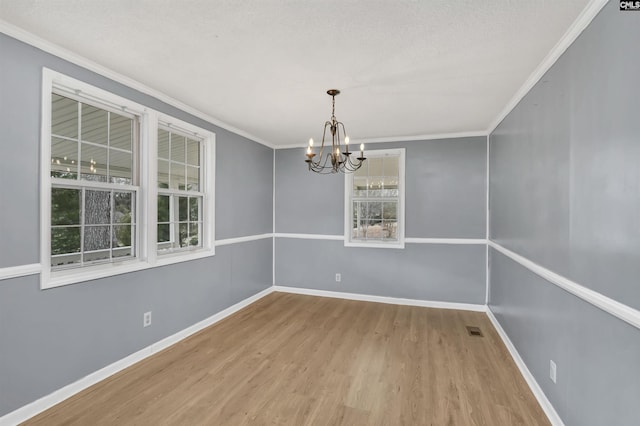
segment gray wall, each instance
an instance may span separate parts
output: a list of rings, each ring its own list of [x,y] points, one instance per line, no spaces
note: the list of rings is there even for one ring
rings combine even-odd
[[[610,425],[637,425],[640,417],[640,330],[557,287],[493,249],[490,253],[491,269],[491,297],[490,308],[514,344],[529,369],[567,426]],[[557,366],[557,384],[553,383],[549,377],[549,362],[552,358]]]
[[[485,249],[483,245],[474,246],[430,244],[407,244],[404,250],[394,249],[344,247],[342,241],[276,238],[276,285],[280,285],[415,299],[481,304],[485,303]],[[406,147],[406,237],[419,238],[484,238],[486,211],[486,138],[482,137],[376,144],[366,145],[368,150]],[[304,148],[276,150],[275,167],[275,185],[276,233],[343,235],[344,221],[344,175],[320,175],[307,171],[304,161]],[[335,276],[338,272],[344,275],[340,284],[335,283]]]
[[[272,285],[272,241],[268,239],[218,247],[214,257],[42,291],[37,275],[0,281],[0,416],[14,410],[159,340],[202,320]],[[0,219],[3,241],[0,247],[0,268],[39,262],[39,169],[41,82],[42,66],[47,67],[212,131],[216,133],[216,240],[272,232],[272,150],[192,116],[171,106],[8,37],[0,34],[0,126],[3,130],[0,144]],[[142,329],[142,313],[153,310],[153,325]]]
[[[290,238],[276,238],[276,285],[380,296],[459,303],[485,304],[485,270],[486,254],[484,245],[407,244],[405,249],[389,249],[345,247],[343,241],[294,239]],[[341,273],[341,283],[335,282],[335,273]]]
[[[640,121],[637,117],[640,106],[640,61],[636,41],[640,39],[640,15],[618,11],[618,2],[610,2],[562,56],[490,136],[490,233],[493,240],[513,251],[563,276],[636,309],[640,308],[640,155]],[[637,330],[531,274],[500,254],[491,255],[490,306],[549,398],[568,425],[636,424],[640,416],[640,372],[637,363],[640,358],[639,334]],[[558,385],[549,382],[549,359],[558,358]]]

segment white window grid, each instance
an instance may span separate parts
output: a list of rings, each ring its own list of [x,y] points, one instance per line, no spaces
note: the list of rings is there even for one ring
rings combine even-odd
[[[59,87],[54,86],[52,93],[69,99],[77,103],[77,137],[73,138],[68,136],[56,134],[51,131],[50,142],[53,146],[54,139],[65,140],[77,144],[77,157],[71,165],[75,165],[75,177],[50,177],[51,185],[50,196],[54,189],[74,189],[80,191],[81,196],[80,209],[80,225],[50,225],[50,233],[53,229],[80,227],[80,251],[76,253],[50,255],[52,271],[64,269],[77,268],[97,264],[119,262],[130,260],[139,256],[138,250],[138,242],[139,236],[137,230],[138,217],[137,208],[139,204],[139,186],[131,184],[138,182],[138,171],[136,153],[139,143],[139,123],[138,116],[127,112],[123,108],[119,110],[108,102],[102,102],[82,96],[69,90],[63,86]],[[129,184],[125,183],[126,179],[120,177],[114,182],[102,182],[83,178],[82,167],[82,153],[83,145],[96,147],[106,151],[106,165],[105,176],[107,180],[111,177],[110,166],[111,168],[110,156],[112,150],[129,154],[131,158],[131,179]],[[123,247],[113,248],[113,232],[114,226],[125,226],[126,224],[113,223],[114,193],[131,193],[132,200],[131,213],[131,245]],[[83,139],[82,126],[83,119],[82,112],[83,105],[87,105],[104,110],[107,114],[106,139],[107,145],[89,141]],[[110,193],[111,214],[109,224],[85,224],[85,209],[86,191],[104,191]],[[132,119],[131,150],[111,146],[111,119],[112,113]],[[109,226],[109,248],[105,249],[85,251],[85,231],[88,227]],[[102,253],[108,254],[108,258],[93,260],[87,260]],[[60,159],[55,159],[52,152],[51,162],[54,167],[60,164]],[[97,169],[92,158],[91,168],[97,175]],[[128,250],[128,255],[113,255]],[[51,168],[52,175],[55,170]],[[69,166],[66,172],[70,172]]]
[[[62,96],[76,102],[77,112],[77,137],[71,137],[54,133],[52,128],[51,135],[51,144],[53,145],[55,139],[76,143],[77,145],[77,158],[74,160],[69,160],[66,166],[66,172],[71,172],[71,166],[75,166],[75,180],[89,180],[82,177],[82,162],[83,146],[92,147],[106,152],[106,164],[105,177],[108,181],[111,177],[111,158],[112,152],[118,152],[131,155],[132,165],[130,184],[138,181],[135,153],[139,146],[139,121],[137,116],[127,112],[123,109],[119,111],[112,106],[106,103],[102,103],[70,93],[64,89],[54,87],[52,94]],[[83,131],[82,127],[83,117],[82,113],[83,105],[87,105],[104,110],[107,114],[106,138],[107,144],[103,144],[90,141],[83,138]],[[112,146],[111,129],[110,123],[113,115],[116,115],[128,118],[132,120],[131,139],[132,142],[130,150]],[[64,159],[54,159],[52,154],[51,162],[53,167],[52,170],[58,166],[62,166],[61,161],[67,161]],[[115,184],[126,183],[125,178],[117,178]],[[91,159],[91,168],[97,176],[97,168],[93,168],[94,164],[93,159]],[[64,179],[73,180],[69,178]]]
[[[366,189],[359,191],[359,194],[354,194],[354,185],[351,185],[352,197],[351,207],[352,215],[356,223],[357,236],[353,236],[353,229],[352,231],[352,241],[392,241],[396,242],[400,239],[396,229],[394,232],[387,230],[385,225],[393,223],[397,228],[398,218],[398,211],[400,203],[400,197],[398,188],[399,180],[399,166],[398,168],[398,174],[392,175],[383,174],[379,175],[354,176],[352,181],[360,180],[364,182]],[[362,209],[357,207],[364,206],[369,207],[371,203],[380,204],[380,217],[379,221],[382,225],[383,231],[380,236],[369,236],[366,230],[362,231],[363,235],[361,235],[361,226],[368,228],[369,224],[366,219],[360,216]],[[395,219],[385,220],[385,204],[394,204]],[[378,157],[376,158],[382,158],[383,163],[382,170],[384,170],[384,161],[391,159],[399,163],[401,154]],[[391,189],[385,186],[386,181],[390,181]],[[365,192],[364,196],[361,192]]]
[[[40,189],[40,256],[42,267],[40,278],[41,289],[46,289],[175,263],[215,256],[215,159],[215,134],[209,130],[175,118],[128,99],[49,69],[43,68],[42,76]],[[131,221],[134,237],[132,244],[135,257],[126,261],[105,262],[100,264],[87,263],[85,267],[65,267],[60,269],[52,267],[52,236],[52,223],[63,225],[70,223],[77,224],[76,210],[67,208],[57,211],[54,219],[52,208],[52,187],[72,187],[80,191],[99,190],[136,193],[131,208]],[[201,139],[198,175],[200,183],[199,191],[191,191],[187,196],[197,198],[199,211],[198,224],[198,247],[169,255],[158,256],[157,243],[157,207],[158,183],[157,133],[159,124],[183,133],[190,139]],[[52,128],[53,123],[65,125],[66,117],[54,117],[52,107],[54,93],[115,114],[136,117],[134,146],[123,143],[128,130],[124,123],[114,123],[115,145],[104,146],[104,129],[91,125],[96,131],[86,140],[79,141],[74,136],[83,137],[61,127]],[[114,165],[115,169],[99,166],[107,163],[106,154],[98,160],[98,174],[89,169],[94,163],[85,155],[86,164],[80,166],[80,172],[84,166],[87,179],[78,176],[78,166],[51,164],[52,150],[57,154],[78,156],[83,147],[70,144],[85,143],[85,149],[95,150],[97,141],[101,148],[112,149],[108,163]],[[78,236],[74,234],[69,244],[58,246],[57,253],[77,250]],[[89,237],[87,241],[91,248],[106,247],[106,241]],[[163,187],[164,193],[171,193],[174,198],[185,195],[176,190]],[[118,234],[115,246],[124,245],[123,238],[128,241],[129,235]],[[56,202],[79,204],[79,195],[75,194],[73,201],[56,199]],[[108,221],[105,217],[89,215],[90,221]],[[100,182],[91,178],[94,174],[110,177]],[[73,171],[52,176],[52,171],[66,171],[67,166]],[[129,223],[119,213],[115,222]],[[66,112],[71,112],[78,106],[68,103]],[[60,145],[53,147],[52,142],[54,136],[64,137],[56,140]],[[127,166],[130,157],[133,165],[130,172]],[[127,177],[126,183],[114,177]],[[58,215],[65,211],[70,218]],[[98,117],[104,112],[93,111]],[[118,212],[130,213],[119,207]],[[92,120],[103,120],[93,115]],[[119,257],[115,251],[111,258]]]
[[[66,269],[98,264],[125,261],[137,257],[137,241],[138,237],[137,228],[137,206],[139,202],[138,197],[139,192],[135,186],[123,186],[116,188],[110,188],[105,185],[96,185],[88,186],[72,184],[63,179],[52,178],[52,189],[71,189],[80,191],[79,223],[68,225],[51,225],[51,230],[67,228],[79,228],[80,232],[80,252],[51,255],[52,270]],[[109,223],[91,224],[86,223],[85,207],[86,191],[101,191],[109,193],[110,213]],[[85,232],[86,228],[104,227],[109,227],[109,248],[93,250],[85,250]],[[131,223],[114,223],[115,198],[115,193],[131,193]],[[124,227],[131,226],[130,241],[129,246],[114,247],[113,240],[113,235],[115,227]],[[107,254],[109,258],[90,260],[100,254]],[[119,254],[128,251],[128,255]]]
[[[169,188],[160,187],[158,178],[158,186],[157,193],[158,197],[164,196],[169,198],[169,221],[157,221],[158,234],[157,249],[160,255],[201,249],[203,245],[203,228],[204,200],[205,194],[202,190],[204,176],[203,157],[204,153],[203,140],[199,137],[189,132],[181,131],[174,126],[159,122],[158,130],[163,130],[169,133],[168,158],[162,158],[158,156],[158,164],[166,163],[168,172],[167,178]],[[173,148],[173,134],[198,143],[198,166],[188,163],[188,143],[185,143],[184,156],[185,162],[177,161],[172,158]],[[184,189],[171,188],[173,164],[183,168],[183,175],[185,179],[185,185]],[[198,190],[189,190],[189,168],[198,168]],[[179,216],[179,198],[187,198],[187,220],[181,220]],[[169,225],[169,241],[159,241],[160,227]],[[197,220],[191,220],[191,199],[197,199]],[[186,226],[188,243],[183,246],[180,240],[180,230],[181,226]],[[190,244],[194,235],[197,240],[197,244]],[[194,228],[198,229],[195,235],[191,232]]]
[[[373,247],[404,248],[404,179],[405,149],[400,147],[395,149],[372,150],[367,152],[366,170],[345,175],[345,220],[344,224],[345,246],[360,247]],[[380,224],[380,229],[376,230],[377,234],[371,235],[357,231],[354,236],[354,220],[356,224],[355,229],[360,231],[360,226],[365,218],[360,217],[360,205],[368,208],[373,204],[379,204],[379,218],[376,214],[375,224]],[[397,158],[397,174],[386,172],[383,161],[387,158]],[[379,159],[383,159],[382,170],[371,175],[368,163],[371,159]],[[395,207],[395,218],[391,217],[385,218],[385,204],[390,209]],[[362,190],[354,191],[354,183],[359,181],[362,186]],[[389,186],[385,187],[385,180]]]

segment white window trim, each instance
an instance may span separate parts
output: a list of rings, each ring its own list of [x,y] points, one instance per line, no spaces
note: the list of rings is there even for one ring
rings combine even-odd
[[[405,166],[406,148],[399,148],[395,149],[371,150],[366,152],[366,158],[373,158],[394,155],[399,155],[399,180],[398,184],[399,198],[397,217],[398,217],[398,227],[397,229],[398,241],[353,241],[351,233],[353,204],[352,201],[352,189],[354,173],[345,174],[345,204],[344,209],[345,213],[344,220],[344,246],[349,247],[384,248],[389,248],[404,249],[405,245]]]
[[[215,134],[201,128],[156,111],[137,103],[49,69],[43,68],[41,103],[40,219],[40,260],[42,267],[40,278],[41,289],[47,289],[175,263],[203,258],[215,255],[215,192]],[[136,257],[130,260],[52,271],[51,264],[51,194],[52,180],[50,175],[51,137],[51,102],[53,89],[64,88],[95,103],[104,103],[112,108],[121,109],[139,117],[140,133],[138,164],[139,181],[137,187],[137,234]],[[181,130],[196,134],[203,139],[203,190],[205,194],[203,204],[203,246],[199,249],[166,254],[158,258],[156,249],[157,225],[157,131],[159,121],[172,124]]]
[[[152,179],[154,184],[149,187],[150,204],[149,211],[152,215],[154,225],[148,232],[153,235],[152,241],[153,253],[149,253],[149,257],[154,259],[154,264],[163,265],[215,255],[215,196],[214,192],[215,184],[215,134],[211,132],[160,112],[154,112],[154,135],[152,144],[154,148],[148,159],[153,165]],[[157,131],[159,123],[175,129],[181,133],[190,134],[202,140],[202,155],[200,168],[201,172],[201,190],[194,195],[203,195],[202,216],[203,225],[202,235],[203,239],[202,246],[196,249],[178,250],[168,253],[158,254],[157,247],[157,197],[158,193],[157,180]]]

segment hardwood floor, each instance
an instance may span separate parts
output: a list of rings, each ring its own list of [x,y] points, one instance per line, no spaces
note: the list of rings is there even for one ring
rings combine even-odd
[[[493,327],[484,313],[402,306],[278,293],[273,293],[232,316],[137,364],[95,385],[28,421],[28,425],[242,425],[247,424],[308,425],[541,425],[549,423]],[[468,336],[466,325],[479,326],[485,337]]]

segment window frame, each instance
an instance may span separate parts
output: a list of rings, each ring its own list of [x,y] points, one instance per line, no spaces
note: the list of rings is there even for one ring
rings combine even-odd
[[[366,154],[367,159],[389,156],[398,156],[398,199],[397,222],[397,241],[369,240],[355,240],[352,238],[353,196],[353,181],[355,173],[351,173],[345,174],[344,186],[345,202],[344,209],[345,213],[344,220],[344,247],[351,247],[382,248],[389,248],[404,249],[405,245],[405,172],[406,152],[406,148],[394,148],[392,149],[368,150]]]
[[[40,261],[41,265],[40,284],[42,290],[116,275],[215,255],[215,133],[154,110],[143,105],[45,67],[42,71],[40,150]],[[81,180],[51,178],[52,96],[53,92],[116,113],[121,110],[127,115],[137,116],[137,144],[131,148],[134,163],[132,173],[134,177],[133,185],[117,184],[103,184],[89,180],[85,186]],[[51,255],[52,189],[59,185],[66,186],[110,189],[128,191],[135,190],[135,257],[127,259],[66,268],[51,268]],[[203,236],[203,247],[157,256],[157,134],[159,122],[169,123],[181,131],[196,135],[202,140],[201,151],[201,192],[204,192],[202,206]]]
[[[165,114],[155,112],[155,124],[151,130],[154,134],[153,153],[148,157],[153,169],[152,176],[153,183],[148,189],[151,207],[149,209],[153,216],[154,229],[149,229],[149,233],[154,235],[149,239],[153,253],[149,253],[149,257],[154,258],[156,264],[162,265],[214,255],[215,251],[215,195],[214,191],[215,183],[215,134],[211,132]],[[176,129],[178,134],[187,135],[201,140],[200,153],[200,189],[196,194],[203,199],[201,208],[202,226],[201,234],[203,239],[201,247],[177,249],[160,253],[157,247],[157,199],[159,191],[157,180],[158,169],[157,134],[160,128]],[[188,196],[188,191],[183,191],[167,189],[161,192],[168,192]]]

